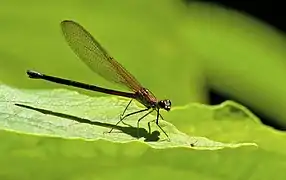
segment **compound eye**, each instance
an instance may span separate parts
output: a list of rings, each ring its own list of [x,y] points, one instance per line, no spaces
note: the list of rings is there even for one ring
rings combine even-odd
[[[168,111],[171,109],[171,101],[169,100],[165,100],[163,101],[164,107],[164,109]]]
[[[167,101],[168,106],[172,107],[171,106],[171,102],[172,101],[168,100]]]

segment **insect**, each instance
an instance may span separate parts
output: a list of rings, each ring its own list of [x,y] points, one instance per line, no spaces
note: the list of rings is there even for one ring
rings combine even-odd
[[[120,84],[132,92],[125,92],[104,88],[75,81],[47,75],[31,70],[26,71],[30,78],[36,79],[40,79],[52,82],[99,92],[114,95],[126,97],[131,99],[120,117],[120,120],[115,124],[117,125],[128,117],[142,112],[146,112],[137,122],[137,134],[139,138],[139,122],[149,114],[155,111],[157,114],[155,122],[164,134],[169,138],[167,134],[159,124],[159,115],[163,120],[163,118],[160,114],[160,108],[170,112],[171,106],[171,102],[169,99],[161,100],[157,100],[153,93],[139,83],[132,74],[127,71],[123,66],[107,53],[107,52],[95,39],[85,28],[76,22],[71,20],[65,20],[61,22],[61,26],[64,37],[70,47],[77,56],[81,60],[93,71],[108,81]],[[136,100],[145,106],[145,109],[127,114],[125,113],[134,98]],[[112,128],[109,132],[110,132],[114,129]]]

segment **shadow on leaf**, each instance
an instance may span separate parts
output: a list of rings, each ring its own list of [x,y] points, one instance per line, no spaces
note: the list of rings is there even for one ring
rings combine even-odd
[[[18,104],[16,103],[15,105],[20,107],[29,109],[40,112],[41,113],[55,116],[76,121],[80,123],[84,123],[98,126],[107,127],[119,130],[124,133],[136,138],[138,138],[144,137],[146,142],[154,141],[158,141],[159,139],[160,132],[159,131],[155,131],[151,133],[149,132],[147,132],[147,130],[143,128],[132,127],[132,126],[127,127],[115,125],[107,123],[98,122],[89,120],[89,119],[82,118],[75,116],[67,114],[56,112],[44,109],[34,107],[22,104]],[[137,133],[139,130],[139,137]]]

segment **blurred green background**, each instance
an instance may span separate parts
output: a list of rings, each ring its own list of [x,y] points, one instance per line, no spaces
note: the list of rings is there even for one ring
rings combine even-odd
[[[172,100],[174,106],[179,106],[192,102],[209,103],[207,88],[211,88],[222,94],[228,95],[237,100],[247,107],[252,107],[271,118],[281,129],[286,128],[286,117],[283,112],[286,107],[285,87],[284,79],[286,75],[285,60],[285,37],[274,29],[244,15],[236,12],[210,5],[190,2],[188,6],[179,0],[137,1],[126,0],[122,1],[93,1],[89,0],[81,1],[74,0],[70,1],[37,1],[3,0],[1,4],[0,11],[1,15],[0,42],[0,81],[11,86],[22,88],[68,88],[59,85],[27,79],[26,69],[33,69],[44,73],[108,87],[119,88],[107,82],[89,70],[74,54],[67,45],[61,33],[59,23],[65,19],[71,19],[83,25],[102,45],[105,49],[131,72],[142,84],[150,89],[159,99],[168,98]],[[102,94],[79,91],[94,96]]]
[[[286,88],[284,80],[286,76],[285,57],[285,37],[279,32],[257,21],[239,13],[211,5],[197,3],[190,3],[187,7],[182,1],[176,0],[138,1],[126,0],[122,1],[106,0],[86,0],[38,1],[2,0],[0,8],[0,81],[4,84],[18,88],[37,88],[41,89],[68,88],[63,86],[45,82],[32,80],[27,77],[26,70],[30,69],[48,74],[107,87],[121,88],[104,80],[90,70],[77,58],[68,46],[61,33],[60,22],[66,19],[72,19],[84,26],[102,45],[105,49],[131,72],[142,84],[148,88],[160,99],[168,98],[172,100],[173,107],[179,107],[193,102],[208,103],[207,88],[211,88],[221,93],[229,95],[241,101],[246,106],[251,106],[266,114],[282,127],[286,127],[286,116],[284,112],[286,105]],[[15,169],[20,174],[14,175],[18,178],[22,174],[28,175],[21,171],[21,166],[33,167],[32,163],[39,164],[49,173],[61,168],[63,176],[68,175],[71,171],[68,166],[77,161],[84,165],[78,172],[86,172],[85,177],[89,177],[91,161],[83,159],[92,156],[102,157],[100,166],[116,170],[122,178],[134,177],[140,171],[134,165],[144,164],[148,177],[163,176],[155,172],[170,172],[176,168],[172,177],[184,177],[184,173],[188,172],[195,177],[211,179],[213,174],[222,179],[230,179],[235,176],[231,171],[235,169],[237,164],[241,164],[239,171],[241,176],[249,177],[253,168],[259,173],[264,171],[265,166],[257,166],[248,159],[259,160],[274,155],[265,150],[259,155],[255,149],[244,149],[240,151],[244,158],[237,157],[236,151],[226,150],[214,152],[198,152],[194,153],[184,149],[165,151],[157,151],[142,144],[125,144],[121,146],[102,141],[93,144],[81,141],[69,142],[47,138],[38,139],[34,137],[18,137],[22,135],[12,134],[7,136],[12,143],[13,162],[19,162]],[[108,163],[122,161],[126,168],[123,172]],[[193,166],[199,173],[192,172],[188,166],[194,157],[199,157],[201,161],[197,161]],[[104,94],[76,90],[92,96],[104,96]],[[91,150],[85,154],[77,151],[77,146]],[[63,163],[55,166],[49,162],[63,158]],[[57,146],[53,147],[56,143],[63,146],[63,154],[58,154]],[[134,158],[128,155],[128,162],[123,154],[129,149]],[[74,150],[77,157],[72,154],[63,155],[68,150]],[[271,161],[274,165],[276,160],[280,160],[282,156],[276,154],[275,159]],[[213,165],[220,166],[222,161],[225,168],[215,169]],[[106,178],[112,176],[108,170],[103,172]],[[40,150],[30,151],[34,148],[43,149],[46,154],[42,155]],[[27,138],[30,144],[21,143],[23,138]],[[94,149],[102,148],[99,153],[94,155]],[[233,162],[233,156],[238,158],[239,163]],[[11,161],[10,156],[6,158],[2,156],[6,162]],[[9,152],[11,147],[9,143],[5,149]],[[26,161],[30,159],[36,160],[30,164]],[[28,151],[21,151],[22,147],[27,147]],[[52,159],[47,163],[43,157]],[[146,161],[139,162],[137,156]],[[243,165],[249,165],[249,169],[245,169]],[[83,179],[79,174],[75,179]],[[268,180],[274,174],[268,174]],[[265,167],[272,167],[271,162]],[[10,167],[5,167],[9,173]],[[181,157],[179,152],[184,152]],[[176,165],[172,164],[177,161]]]
[[[1,82],[21,88],[63,88],[61,86],[44,82],[36,82],[27,78],[26,70],[31,69],[49,74],[108,87],[114,87],[87,68],[74,54],[66,43],[62,35],[59,23],[65,19],[71,19],[83,25],[102,45],[106,50],[122,64],[145,86],[149,88],[160,98],[171,98],[176,105],[182,105],[191,101],[203,100],[195,84],[201,82],[193,75],[199,72],[194,60],[190,61],[188,49],[182,39],[180,30],[184,9],[178,0],[167,3],[163,1],[94,1],[49,1],[45,2],[25,1],[5,1],[1,8],[2,17],[1,40]],[[80,91],[94,96],[99,94]],[[185,64],[192,64],[190,67]]]

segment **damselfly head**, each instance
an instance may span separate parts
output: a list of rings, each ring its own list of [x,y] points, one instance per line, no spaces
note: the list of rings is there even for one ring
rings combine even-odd
[[[171,107],[171,101],[168,99],[164,99],[166,100],[160,100],[158,103],[159,108],[165,109],[166,111],[170,111]]]

